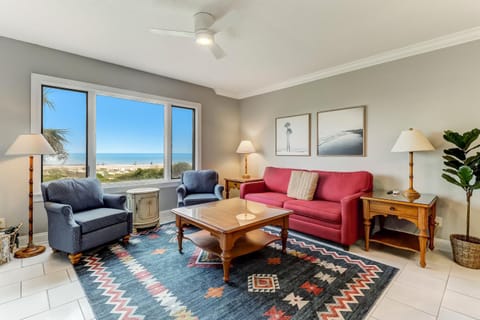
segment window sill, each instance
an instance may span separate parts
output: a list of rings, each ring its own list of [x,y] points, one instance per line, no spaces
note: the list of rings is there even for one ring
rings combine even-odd
[[[139,181],[134,181],[115,183],[103,183],[102,186],[105,193],[124,193],[130,189],[136,188],[155,187],[160,189],[171,188],[177,187],[180,183],[180,180],[172,180],[168,181],[162,180],[143,180]],[[43,202],[43,198],[41,193],[36,193],[32,196],[35,203],[39,203]]]

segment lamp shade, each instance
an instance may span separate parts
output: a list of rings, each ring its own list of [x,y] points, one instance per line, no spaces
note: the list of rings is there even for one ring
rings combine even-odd
[[[424,151],[428,151],[435,150],[433,146],[423,134],[421,131],[411,128],[410,129],[402,131],[391,151],[392,152],[407,152]]]
[[[236,151],[236,153],[244,154],[253,153],[255,152],[255,149],[251,141],[249,140],[242,140],[239,145]]]
[[[52,154],[56,153],[47,141],[42,134],[23,134],[18,136],[11,146],[6,150],[6,155],[33,155]]]

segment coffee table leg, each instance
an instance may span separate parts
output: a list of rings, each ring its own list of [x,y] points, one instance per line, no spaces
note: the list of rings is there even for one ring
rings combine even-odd
[[[223,279],[225,283],[229,282],[229,274],[231,261],[232,259],[231,254],[231,250],[233,247],[233,239],[227,235],[223,235],[219,240],[219,242],[222,252],[221,251],[221,256],[223,267],[224,274]]]
[[[182,246],[183,238],[183,228],[181,218],[180,216],[176,216],[177,235],[177,239],[179,251],[180,253],[184,253],[181,251],[183,250]]]
[[[289,220],[287,215],[283,220],[281,235],[282,241],[282,253],[285,254],[286,252],[286,247],[288,235],[288,231],[289,223],[288,225]]]

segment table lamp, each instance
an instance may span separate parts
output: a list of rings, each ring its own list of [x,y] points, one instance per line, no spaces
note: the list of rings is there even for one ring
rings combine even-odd
[[[409,152],[409,189],[405,190],[403,193],[404,196],[409,199],[416,199],[420,197],[420,195],[413,187],[413,152],[420,151],[429,151],[434,150],[433,146],[423,134],[421,131],[411,128],[410,129],[402,131],[391,151],[392,152]]]
[[[251,177],[248,173],[248,162],[247,157],[248,159],[248,154],[253,153],[255,152],[255,148],[250,140],[242,140],[239,145],[236,151],[236,153],[243,154],[245,154],[244,159],[245,166],[244,168],[245,172],[242,176],[243,179],[248,179]]]
[[[55,152],[42,134],[23,134],[18,136],[11,146],[6,150],[6,155],[13,155],[18,156],[29,155],[29,235],[27,247],[22,248],[16,251],[14,256],[17,258],[26,258],[35,256],[45,251],[45,247],[43,246],[33,244],[33,155],[54,154]]]

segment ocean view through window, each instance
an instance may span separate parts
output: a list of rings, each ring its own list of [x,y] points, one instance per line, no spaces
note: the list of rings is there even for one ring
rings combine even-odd
[[[96,177],[102,182],[121,186],[122,183],[146,181],[146,184],[167,182],[172,179],[178,179],[184,170],[199,168],[199,119],[200,104],[191,102],[160,97],[53,77],[32,74],[32,100],[42,105],[37,110],[32,102],[32,131],[40,130],[47,138],[58,154],[42,157],[42,181],[49,181],[63,178]],[[38,96],[36,87],[42,90]]]

